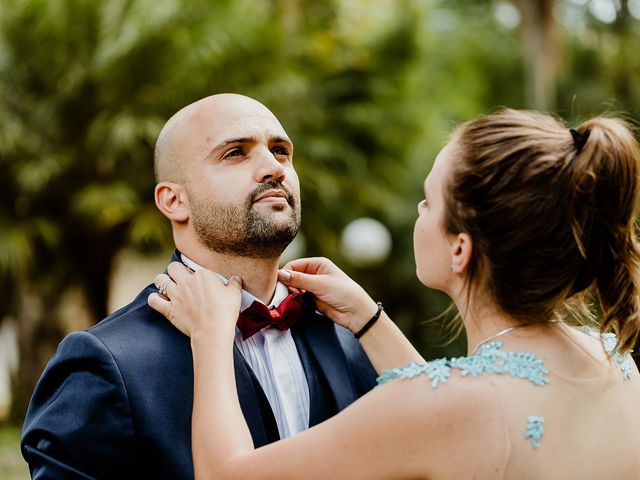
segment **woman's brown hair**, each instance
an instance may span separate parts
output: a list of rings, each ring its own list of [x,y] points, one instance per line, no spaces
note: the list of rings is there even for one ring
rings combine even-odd
[[[458,149],[445,199],[444,227],[452,233],[467,232],[473,238],[474,252],[468,271],[468,285],[481,273],[494,300],[503,311],[521,322],[547,321],[555,317],[568,302],[579,300],[591,286],[599,303],[602,315],[601,332],[614,331],[618,338],[617,351],[625,352],[632,348],[640,330],[640,252],[635,232],[635,220],[639,197],[640,149],[629,127],[619,119],[599,117],[587,121],[572,131],[555,119],[539,113],[506,109],[464,124],[456,130],[452,140]]]

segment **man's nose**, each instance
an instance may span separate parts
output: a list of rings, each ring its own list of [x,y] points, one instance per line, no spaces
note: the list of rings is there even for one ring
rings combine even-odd
[[[259,165],[257,172],[256,172],[258,181],[262,183],[269,181],[275,181],[282,182],[285,177],[285,170],[280,160],[268,149],[264,149],[264,151],[260,152]]]

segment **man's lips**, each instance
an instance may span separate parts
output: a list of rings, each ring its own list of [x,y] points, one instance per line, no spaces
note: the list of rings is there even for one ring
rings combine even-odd
[[[288,203],[288,195],[284,192],[280,190],[270,190],[263,193],[257,197],[254,201],[254,203]]]

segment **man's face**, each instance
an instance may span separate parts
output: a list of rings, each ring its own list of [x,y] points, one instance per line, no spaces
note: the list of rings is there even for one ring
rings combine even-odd
[[[192,142],[186,145],[190,155],[185,185],[191,212],[190,219],[198,239],[211,251],[253,258],[271,258],[279,256],[297,234],[301,219],[299,181],[292,163],[293,146],[279,122],[267,109],[258,103],[241,99],[233,105],[217,108],[213,111],[202,109],[190,119],[195,129]]]

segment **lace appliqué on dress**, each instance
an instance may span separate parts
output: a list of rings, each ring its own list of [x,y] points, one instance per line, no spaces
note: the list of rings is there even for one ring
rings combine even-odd
[[[586,326],[581,328],[582,332],[594,338],[599,339],[602,341],[605,352],[610,356],[622,374],[625,381],[631,379],[631,356],[628,354],[622,354],[615,352],[616,342],[617,344],[617,336],[613,333],[605,333],[603,334]]]
[[[543,362],[533,354],[528,352],[504,352],[500,350],[504,344],[500,341],[495,341],[480,346],[474,355],[449,359],[443,358],[421,364],[412,362],[402,367],[384,371],[377,379],[377,384],[382,385],[394,379],[409,379],[424,373],[431,381],[433,389],[442,384],[446,384],[454,368],[459,370],[462,376],[470,375],[476,377],[489,374],[507,374],[513,377],[527,380],[536,385],[543,386],[549,383],[547,376],[548,370],[543,366]],[[613,360],[623,375],[624,380],[629,380],[631,376],[631,358],[629,354],[622,355],[614,351],[617,341],[615,334],[611,333],[601,334],[585,326],[581,331],[595,338],[601,339],[605,350]],[[528,416],[527,421],[527,427],[524,437],[531,440],[532,448],[538,448],[544,432],[544,416]]]
[[[500,340],[479,346],[478,352],[473,355],[449,359],[443,358],[421,364],[412,362],[402,367],[383,372],[377,379],[378,385],[382,385],[394,379],[409,379],[424,373],[431,381],[431,386],[435,388],[442,384],[446,384],[454,368],[460,370],[461,375],[477,377],[481,375],[496,374],[507,374],[513,377],[527,380],[536,385],[543,386],[549,383],[547,376],[548,370],[543,366],[543,362],[530,352],[505,352],[501,351],[503,344]],[[529,416],[525,438],[531,438],[532,447],[537,449],[544,431],[543,424],[544,418],[540,416]]]
[[[421,364],[412,362],[402,367],[385,371],[377,378],[378,386],[398,378],[408,379],[424,373],[430,380],[433,388],[446,383],[450,376],[451,369],[458,369],[463,377],[468,375],[476,377],[489,374],[507,374],[513,377],[527,380],[537,385],[542,386],[549,383],[547,376],[548,370],[543,366],[543,362],[532,353],[524,352],[504,352],[500,350],[504,344],[500,341],[496,341],[481,346],[474,355],[449,359],[443,358]]]
[[[527,429],[524,436],[531,439],[531,444],[533,448],[538,448],[540,443],[541,438],[544,433],[544,417],[540,416],[529,416],[527,419]]]
[[[449,365],[450,360],[442,358],[422,364],[415,362],[411,362],[404,366],[383,372],[376,380],[377,384],[381,385],[391,380],[399,378],[410,379],[421,374],[425,374],[431,381],[432,387],[435,388],[439,385],[446,383],[450,376],[451,367]]]

